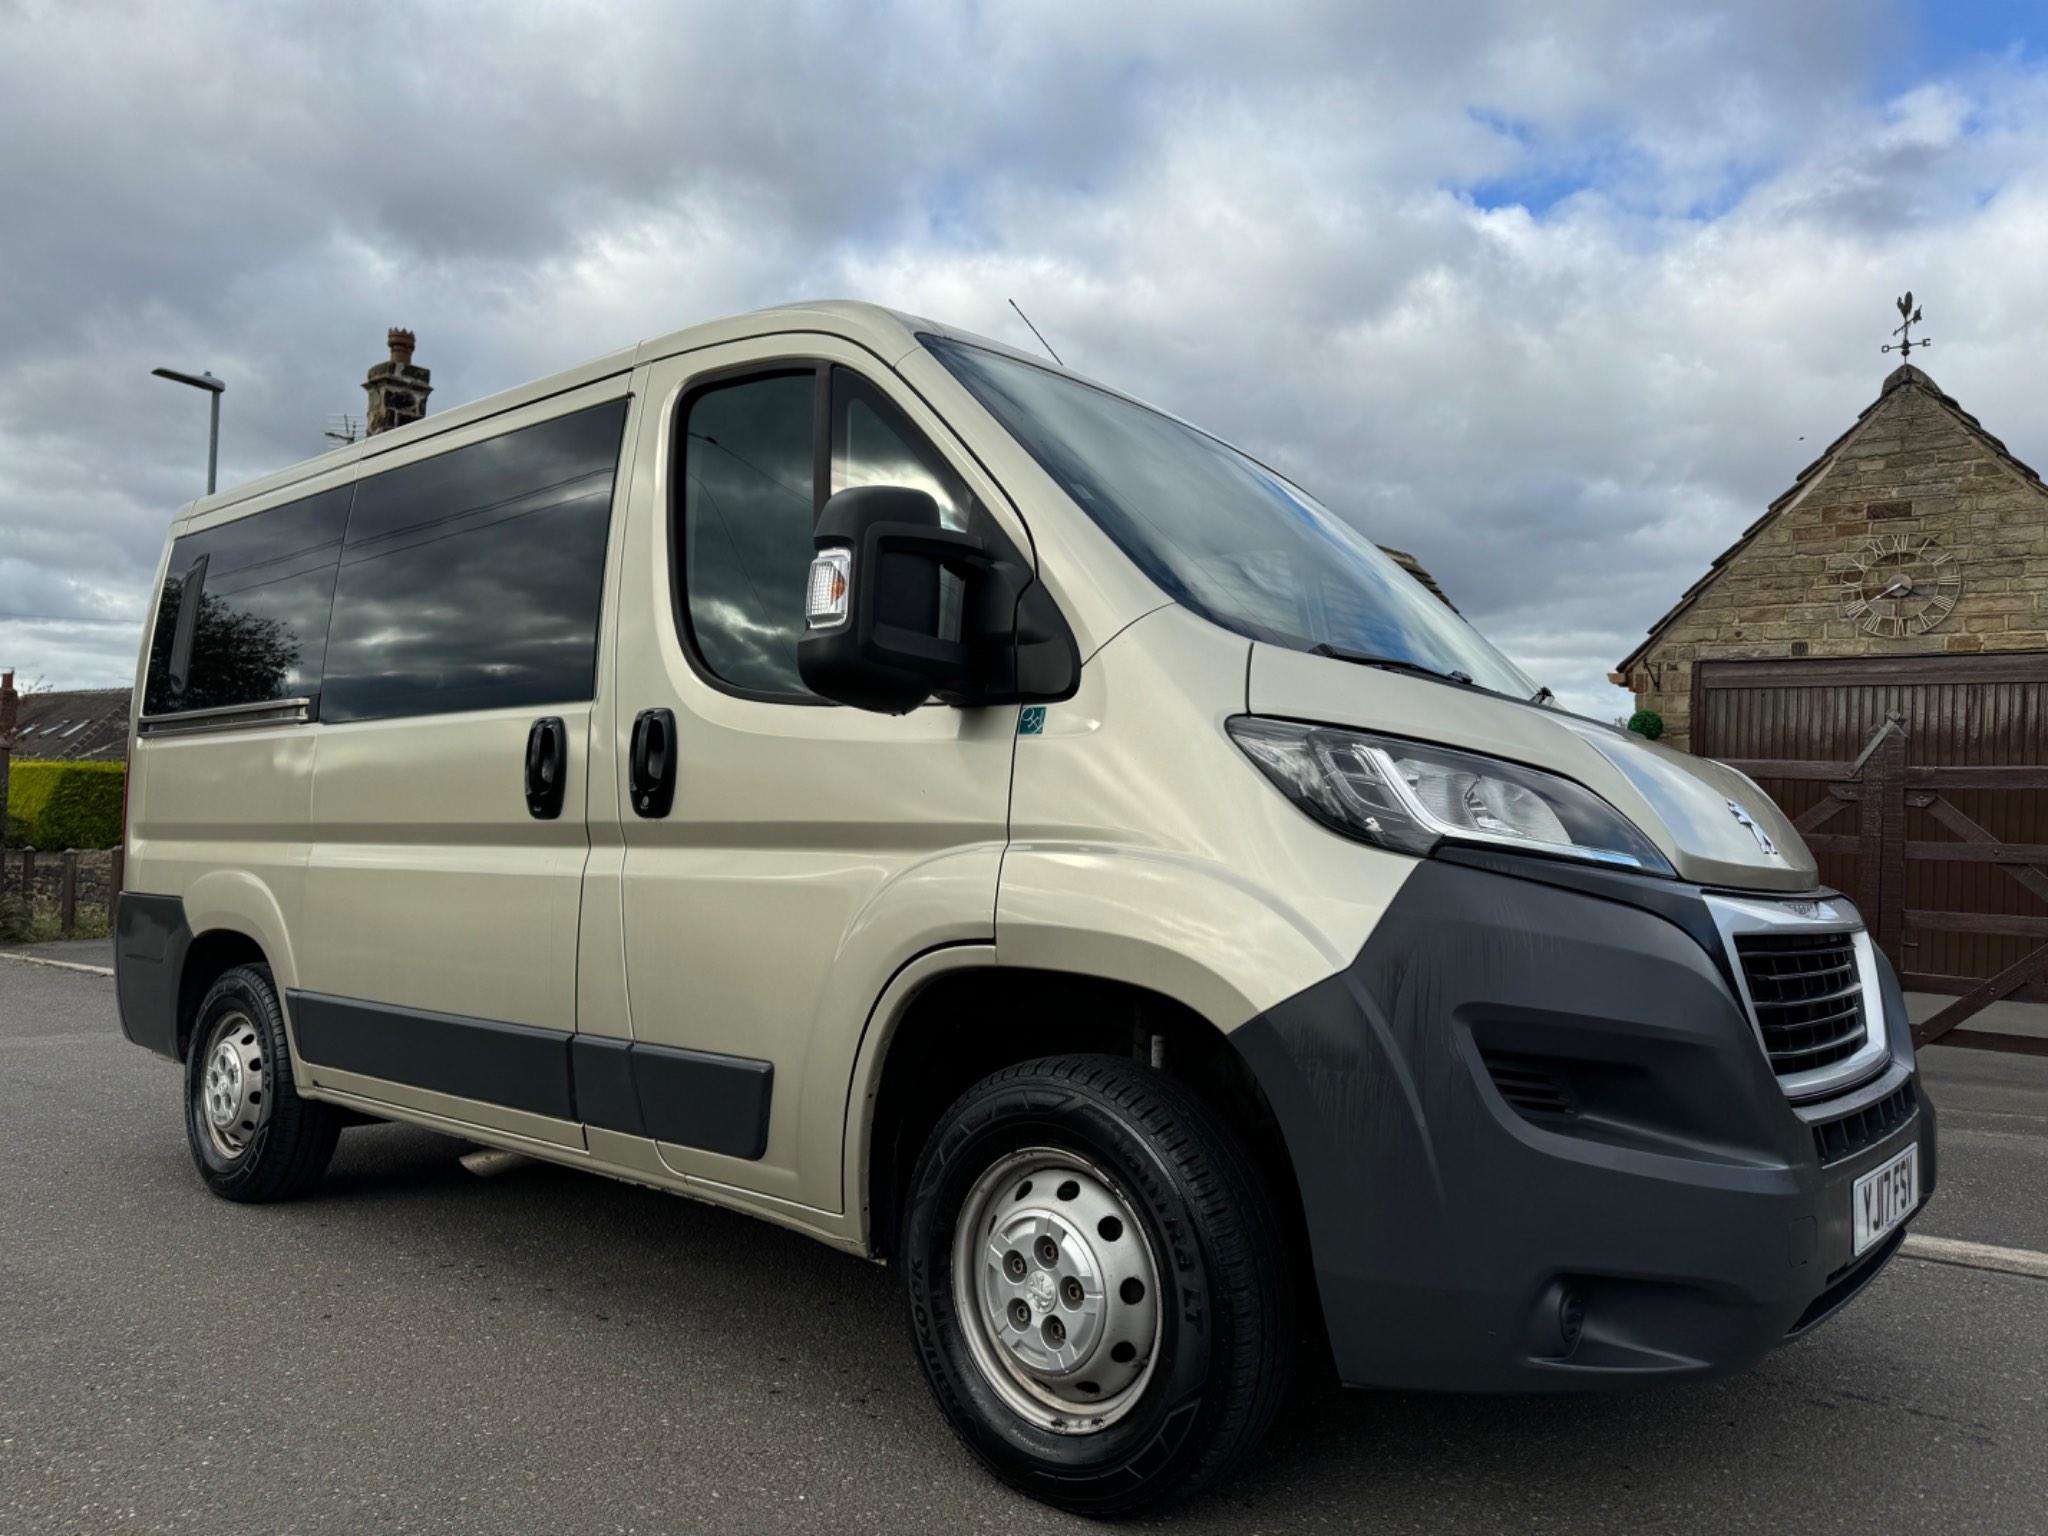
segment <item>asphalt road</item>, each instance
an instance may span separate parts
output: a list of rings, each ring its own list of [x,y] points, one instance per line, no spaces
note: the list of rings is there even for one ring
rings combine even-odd
[[[5,1536],[47,1532],[932,1532],[1097,1529],[1014,1496],[984,1476],[941,1426],[911,1359],[893,1275],[751,1220],[657,1193],[538,1165],[483,1181],[458,1167],[459,1142],[395,1126],[348,1131],[322,1195],[298,1205],[242,1209],[209,1197],[191,1170],[178,1118],[178,1071],[119,1039],[111,980],[0,959],[0,1521]],[[1623,1397],[1523,1400],[1300,1391],[1256,1467],[1156,1524],[1177,1531],[1897,1531],[2048,1532],[2048,1281],[1900,1259],[1841,1317],[1737,1379]],[[1944,1126],[1942,1186],[1917,1231],[2048,1250],[2048,1062],[1934,1049],[1925,1058]]]

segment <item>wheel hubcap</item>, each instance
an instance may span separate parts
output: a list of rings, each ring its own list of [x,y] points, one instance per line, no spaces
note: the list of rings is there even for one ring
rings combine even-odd
[[[215,1024],[205,1052],[201,1094],[205,1128],[217,1151],[229,1159],[242,1154],[268,1114],[267,1082],[260,1034],[247,1016],[238,1012],[226,1015]]]
[[[1070,1152],[1035,1148],[1006,1158],[980,1177],[967,1199],[955,1247],[952,1276],[971,1352],[986,1379],[1015,1411],[1040,1426],[1065,1433],[1091,1433],[1117,1420],[1136,1402],[1151,1374],[1160,1332],[1158,1266],[1137,1213],[1102,1172]]]

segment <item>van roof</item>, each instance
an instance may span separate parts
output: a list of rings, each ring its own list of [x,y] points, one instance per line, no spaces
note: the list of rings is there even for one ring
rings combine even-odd
[[[891,366],[916,347],[920,331],[951,336],[1021,357],[1027,355],[999,342],[901,312],[858,301],[822,300],[772,307],[680,329],[604,355],[568,370],[474,401],[326,453],[186,505],[177,516],[178,523],[269,494],[299,482],[560,393],[628,371],[642,363],[703,347],[787,331],[824,332],[858,342]]]

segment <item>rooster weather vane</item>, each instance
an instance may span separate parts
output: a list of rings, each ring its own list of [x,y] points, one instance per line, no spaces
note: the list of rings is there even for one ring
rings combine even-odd
[[[1910,327],[1921,322],[1922,316],[1910,290],[1896,301],[1897,308],[1902,317],[1902,324],[1894,330],[1892,334],[1903,339],[1895,344],[1886,342],[1880,350],[1887,355],[1896,349],[1908,362],[1913,348],[1931,346],[1931,339],[1923,338],[1916,341],[1910,336]]]

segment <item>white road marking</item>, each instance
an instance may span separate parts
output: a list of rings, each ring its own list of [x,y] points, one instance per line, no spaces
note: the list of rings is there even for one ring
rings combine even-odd
[[[111,967],[72,962],[0,950],[0,958],[36,965],[110,977],[115,974]]]
[[[2013,1274],[2048,1280],[2048,1253],[1910,1233],[1900,1251],[1905,1256],[1931,1262]]]

